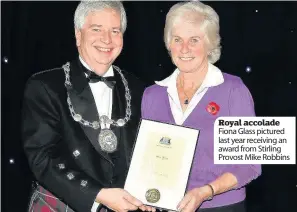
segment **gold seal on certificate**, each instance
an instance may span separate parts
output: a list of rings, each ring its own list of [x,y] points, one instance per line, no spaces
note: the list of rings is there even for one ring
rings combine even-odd
[[[140,124],[131,162],[124,189],[128,191],[132,195],[144,203],[160,209],[171,210],[176,210],[178,204],[182,199],[186,191],[187,183],[198,138],[199,130],[180,126],[142,119]]]
[[[151,203],[155,203],[159,201],[160,199],[160,192],[156,189],[150,189],[146,192],[145,196],[147,201]]]

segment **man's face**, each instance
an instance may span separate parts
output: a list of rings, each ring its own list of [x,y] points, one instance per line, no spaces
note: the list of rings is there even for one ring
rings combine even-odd
[[[121,21],[120,16],[115,10],[109,9],[105,9],[98,11],[89,13],[87,17],[85,18],[85,22],[81,30],[76,29],[75,33],[76,39],[76,44],[78,48],[80,55],[83,59],[97,74],[102,75],[110,66],[113,62],[119,55],[122,49],[123,45],[123,35],[120,29],[121,25]]]

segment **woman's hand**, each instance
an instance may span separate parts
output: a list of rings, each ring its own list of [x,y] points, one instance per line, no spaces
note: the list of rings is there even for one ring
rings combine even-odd
[[[193,190],[188,191],[177,207],[178,211],[187,212],[191,212],[195,211],[199,208],[203,201],[204,201],[210,197],[211,197],[212,193],[211,188],[210,190],[209,186],[202,186],[204,187],[197,188],[191,189]]]

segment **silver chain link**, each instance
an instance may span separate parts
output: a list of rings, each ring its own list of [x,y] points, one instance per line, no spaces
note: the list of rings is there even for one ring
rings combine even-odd
[[[101,116],[100,117],[98,121],[95,121],[91,122],[87,120],[84,119],[80,114],[76,113],[72,104],[69,93],[67,90],[67,102],[72,116],[75,121],[80,123],[85,126],[90,127],[94,129],[98,129],[100,126],[100,122],[102,122],[105,124],[109,124],[120,127],[125,125],[130,119],[131,115],[131,97],[130,92],[128,87],[128,83],[121,71],[117,66],[113,66],[114,68],[120,75],[125,88],[125,92],[126,106],[125,116],[123,119],[121,118],[116,121],[112,119],[110,119],[106,116],[105,115]],[[63,69],[65,73],[65,84],[66,88],[68,87],[72,87],[72,85],[70,81],[70,76],[69,71],[70,73],[70,63],[68,62],[62,66]]]

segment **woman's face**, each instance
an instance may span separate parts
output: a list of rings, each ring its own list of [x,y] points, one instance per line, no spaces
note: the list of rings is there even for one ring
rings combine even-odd
[[[173,26],[171,34],[171,40],[169,44],[169,48],[173,62],[177,66],[180,71],[189,73],[194,72],[199,70],[206,65],[207,65],[208,61],[207,55],[208,53],[207,46],[205,40],[206,39],[205,34],[200,28],[200,24],[181,19]]]

